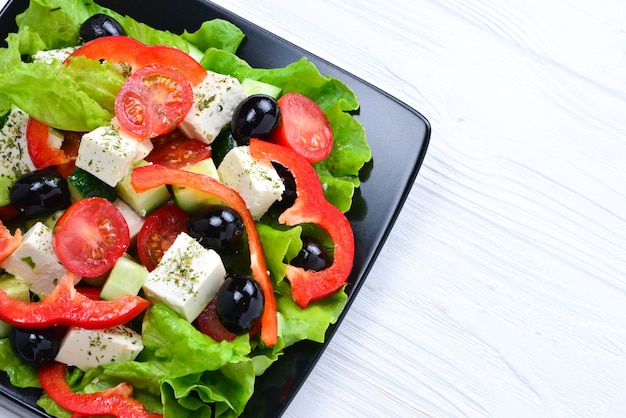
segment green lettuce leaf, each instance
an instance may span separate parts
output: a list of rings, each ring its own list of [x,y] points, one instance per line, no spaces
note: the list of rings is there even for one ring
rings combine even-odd
[[[120,17],[115,18],[120,22],[127,35],[147,45],[164,45],[171,46],[189,53],[189,46],[187,42],[178,35],[168,31],[159,30],[138,21],[128,16]]]
[[[220,19],[215,19],[204,22],[196,32],[189,32],[185,31],[182,35],[182,38],[190,42],[203,51],[205,51],[210,48],[217,48],[231,53],[235,53],[245,36],[241,30],[230,22]]]
[[[281,297],[277,298],[278,311],[282,317],[281,332],[281,337],[284,343],[284,347],[290,346],[299,341],[305,340],[309,340],[321,343],[325,341],[326,332],[329,326],[337,321],[347,302],[347,295],[342,288],[334,294],[320,301],[315,302],[311,304],[304,309],[299,306],[289,297]]]
[[[125,80],[112,64],[103,64],[82,58],[73,60],[71,65],[64,65],[56,60],[51,64],[37,62],[16,64],[9,70],[0,73],[0,93],[9,97],[13,103],[33,117],[55,128],[73,131],[89,131],[109,123],[113,116],[113,105],[116,95]]]
[[[33,366],[25,363],[15,355],[12,349],[8,338],[4,338],[0,340],[0,370],[6,372],[12,385],[21,388],[34,387],[38,388],[41,387],[37,374],[36,368]]]
[[[79,41],[79,29],[81,24],[94,13],[102,13],[107,10],[91,0],[31,0],[27,9],[15,18],[20,32],[25,31],[36,32],[43,43],[43,49],[54,49],[77,45]]]
[[[300,237],[302,230],[300,226],[289,228],[277,229],[264,224],[258,223],[257,229],[260,236],[268,268],[275,283],[281,283],[285,276],[287,262],[294,258],[298,253],[302,247],[302,241]]]
[[[215,371],[208,371],[203,373],[191,375],[167,381],[163,393],[165,414],[174,417],[188,416],[212,418],[210,407],[206,404],[215,403],[215,417],[236,417],[242,413],[253,392],[255,379],[254,369],[250,360],[234,363],[230,363]]]

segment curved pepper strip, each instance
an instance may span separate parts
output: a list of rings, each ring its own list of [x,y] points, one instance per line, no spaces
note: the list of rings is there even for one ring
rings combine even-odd
[[[217,197],[234,209],[242,218],[247,234],[249,246],[251,268],[254,278],[262,288],[265,302],[264,309],[261,319],[261,338],[266,346],[274,346],[277,341],[277,324],[276,301],[272,282],[269,276],[261,242],[253,219],[244,201],[236,191],[213,177],[178,169],[157,165],[150,165],[134,168],[131,177],[131,184],[138,193],[167,184],[178,184],[193,188]]]
[[[143,404],[132,397],[133,387],[125,382],[104,391],[90,394],[84,394],[74,393],[65,379],[67,371],[67,366],[61,363],[55,362],[42,366],[38,370],[38,376],[43,389],[54,401],[67,410],[74,413],[74,417],[86,416],[114,416],[120,418],[162,418],[162,414],[148,412]]]
[[[309,303],[325,298],[338,290],[345,284],[352,269],[355,249],[354,235],[349,221],[341,211],[326,200],[319,178],[314,168],[306,159],[287,147],[256,139],[250,139],[250,154],[255,158],[276,162],[289,169],[295,179],[297,196],[294,204],[279,216],[278,222],[292,226],[305,223],[312,223],[326,230],[334,244],[334,254],[333,263],[327,268],[320,271],[307,270],[291,265],[287,266],[286,275],[292,287],[292,296],[294,300],[300,307],[305,308]]]
[[[122,298],[110,301],[100,300],[93,300],[77,291],[74,285],[76,276],[69,271],[63,277],[54,290],[48,294],[39,302],[26,302],[12,298],[4,291],[0,289],[0,319],[14,326],[31,329],[38,329],[58,325],[78,327],[89,329],[102,329],[109,328],[124,324],[135,317],[150,305],[147,300],[135,295],[126,295]]]
[[[142,67],[157,63],[178,70],[195,86],[202,82],[208,73],[201,64],[185,52],[173,47],[161,45],[147,45],[127,36],[107,36],[88,41],[70,55],[64,62],[69,63],[71,58],[80,56],[95,60],[104,59],[111,62],[129,64],[132,68],[131,72],[135,72]]]

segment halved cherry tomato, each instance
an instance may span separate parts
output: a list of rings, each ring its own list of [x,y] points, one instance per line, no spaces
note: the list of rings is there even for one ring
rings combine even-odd
[[[151,213],[147,216],[137,236],[137,247],[138,255],[143,265],[151,272],[160,261],[164,253],[172,244],[180,232],[186,231],[189,214],[185,212],[176,205],[170,204],[162,206]]]
[[[45,392],[62,407],[78,416],[111,416],[119,418],[162,418],[162,414],[148,412],[143,404],[132,397],[133,386],[125,382],[104,391],[87,394],[75,393],[66,381],[67,366],[56,361],[38,368],[38,378]]]
[[[211,147],[204,143],[195,139],[186,137],[179,129],[175,130],[167,134],[156,137],[152,141],[154,147],[151,153],[144,159],[155,164],[164,165],[173,168],[178,168],[196,163],[202,160],[209,158],[212,154]]]
[[[285,94],[278,99],[278,103],[281,113],[281,122],[274,130],[270,137],[271,141],[291,148],[312,163],[320,161],[329,156],[333,146],[333,135],[331,126],[326,116],[318,104],[309,98],[300,94],[291,92]]]
[[[7,227],[0,220],[0,265],[10,255],[17,249],[22,242],[22,234],[20,229],[17,229],[13,236]]]
[[[117,95],[115,103],[115,114],[121,126],[136,137],[143,139],[153,138],[171,131],[176,128],[186,115],[193,104],[193,92],[190,82],[179,72],[173,69],[159,65],[150,65],[140,69],[128,78]]]
[[[36,168],[44,168],[69,162],[69,158],[62,149],[51,145],[49,139],[49,126],[31,117],[27,123],[26,136],[29,155]]]
[[[119,210],[108,200],[98,197],[93,197],[80,200],[72,204],[57,221],[54,228],[53,243],[55,251],[61,262],[67,269],[78,275],[86,277],[96,277],[110,270],[118,259],[122,256],[129,246],[130,240],[129,229],[125,219]]]
[[[217,197],[237,212],[242,218],[247,234],[250,257],[250,265],[254,278],[262,288],[265,302],[263,314],[261,320],[261,339],[266,346],[272,346],[276,344],[278,339],[276,301],[272,282],[269,275],[261,241],[253,218],[249,211],[243,198],[232,188],[212,177],[179,169],[174,169],[158,165],[150,165],[135,168],[131,175],[131,184],[136,191],[140,192],[163,185],[171,184],[184,185]]]
[[[126,36],[108,36],[95,39],[86,43],[70,55],[66,63],[73,57],[80,56],[95,60],[105,60],[116,63],[125,63],[131,66],[131,74],[145,66],[157,63],[166,67],[173,68],[180,72],[194,85],[199,84],[206,76],[206,71],[198,62],[185,52],[173,47],[165,46],[149,46]]]
[[[227,330],[223,325],[219,319],[216,308],[216,300],[217,296],[216,295],[200,314],[196,320],[196,324],[199,331],[215,340],[219,342],[224,341],[233,341],[237,336],[237,335]]]

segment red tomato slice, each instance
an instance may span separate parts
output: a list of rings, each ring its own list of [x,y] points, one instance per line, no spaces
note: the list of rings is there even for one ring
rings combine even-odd
[[[224,327],[219,319],[216,309],[216,296],[211,301],[200,314],[196,320],[196,325],[199,331],[216,341],[220,342],[225,340],[231,342],[237,337],[237,335],[229,331]]]
[[[54,165],[63,164],[69,162],[69,158],[61,148],[57,148],[51,145],[49,141],[49,126],[33,118],[29,118],[26,133],[27,144],[29,155],[36,168],[45,168]]]
[[[206,144],[195,139],[186,137],[179,129],[175,130],[167,134],[157,137],[152,140],[154,147],[149,155],[144,159],[155,164],[164,165],[173,168],[178,168],[189,165],[194,164],[211,156],[211,148]]]
[[[327,117],[317,103],[307,97],[297,93],[287,93],[278,99],[278,104],[281,111],[281,123],[274,131],[270,137],[271,141],[291,148],[312,163],[320,161],[329,156],[333,146],[333,133]]]
[[[121,212],[108,200],[98,197],[93,197],[80,200],[71,205],[59,219],[54,228],[53,244],[55,251],[61,262],[66,268],[75,274],[86,277],[96,277],[110,270],[114,264],[126,251],[130,242],[130,238],[128,226]]]
[[[137,236],[137,249],[140,260],[145,267],[151,272],[160,261],[164,253],[172,244],[179,233],[187,230],[187,223],[189,215],[177,206],[173,205],[165,205],[157,209],[147,216],[142,227]]]
[[[169,46],[148,46],[127,36],[110,36],[95,39],[86,43],[70,55],[70,59],[77,56],[83,56],[90,59],[97,60],[103,59],[115,63],[125,63],[131,66],[131,74],[143,67],[157,63],[166,67],[173,68],[180,72],[194,85],[199,84],[206,76],[206,71],[198,62],[185,52]]]
[[[115,103],[115,114],[121,126],[135,136],[144,139],[153,138],[171,131],[176,128],[191,108],[193,101],[193,92],[190,82],[179,72],[173,69],[159,65],[150,65],[142,68],[128,78],[117,95]]]

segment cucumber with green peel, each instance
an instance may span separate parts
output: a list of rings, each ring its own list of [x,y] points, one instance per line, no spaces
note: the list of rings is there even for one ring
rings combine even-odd
[[[283,90],[279,87],[263,82],[254,79],[246,78],[241,82],[241,86],[245,93],[250,96],[254,94],[265,94],[277,99],[280,95]]]
[[[175,203],[186,212],[190,213],[194,213],[206,207],[224,204],[221,200],[214,196],[197,190],[193,188],[177,185],[171,185]],[[219,179],[216,167],[211,157],[191,165],[181,168],[184,170],[209,176],[214,178]]]
[[[169,191],[167,186],[162,186],[145,191],[141,193],[137,193],[131,184],[131,173],[128,173],[116,186],[116,190],[120,198],[137,212],[139,215],[144,216],[161,206],[171,198]],[[134,168],[141,166],[149,165],[150,163],[144,160],[142,160],[134,165]]]
[[[0,275],[0,289],[6,292],[8,296],[26,302],[30,301],[30,291],[28,285],[22,280],[8,273],[4,273]],[[12,326],[4,321],[0,321],[0,338],[3,338],[7,337]]]
[[[101,290],[100,297],[105,300],[113,300],[118,299],[128,294],[133,295],[137,295],[148,275],[148,271],[145,266],[134,261],[128,256],[123,256],[117,260]]]
[[[87,197],[102,197],[112,202],[116,200],[117,196],[117,193],[115,189],[88,172],[78,167],[77,166],[68,177],[67,180],[71,198],[74,202]]]

